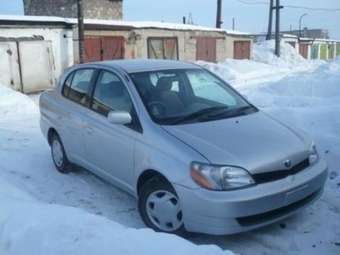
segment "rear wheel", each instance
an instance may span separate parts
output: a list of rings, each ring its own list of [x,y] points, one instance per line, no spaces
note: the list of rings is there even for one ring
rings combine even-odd
[[[65,152],[64,147],[61,141],[61,140],[57,134],[53,134],[51,141],[51,152],[53,161],[55,166],[60,173],[69,173],[70,171],[70,164],[68,160]]]
[[[139,208],[140,214],[145,224],[149,227],[153,229],[158,232],[164,232],[178,234],[182,234],[185,232],[184,227],[182,210],[181,206],[180,201],[176,193],[171,184],[159,177],[155,177],[146,182],[143,186],[140,193],[139,198]]]

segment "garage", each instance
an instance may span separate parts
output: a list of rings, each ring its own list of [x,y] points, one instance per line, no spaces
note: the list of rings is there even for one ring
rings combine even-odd
[[[211,37],[197,37],[196,40],[196,60],[201,60],[209,62],[216,62],[216,40],[218,39]]]
[[[308,59],[308,49],[309,45],[307,44],[300,43],[299,46],[299,51],[300,55],[304,57],[306,59]]]
[[[0,82],[9,86],[15,90],[25,93],[33,93],[52,88],[54,83],[55,73],[55,61],[52,52],[52,41],[40,40],[37,38],[26,38],[0,38]]]
[[[319,44],[313,44],[311,48],[311,59],[319,59],[319,46],[320,48]]]
[[[234,41],[234,59],[250,59],[251,46],[251,42],[249,41]]]
[[[93,36],[85,38],[85,62],[90,62],[107,60],[120,59],[124,59],[124,37],[120,36],[106,36],[100,37]]]

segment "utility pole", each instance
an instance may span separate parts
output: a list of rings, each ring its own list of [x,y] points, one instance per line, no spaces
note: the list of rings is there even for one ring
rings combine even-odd
[[[235,31],[235,18],[233,16],[232,21],[232,30]]]
[[[77,0],[78,27],[78,37],[79,57],[79,61],[80,63],[84,63],[84,11],[83,0]]]
[[[222,0],[217,0],[217,8],[216,23],[216,28],[221,28],[222,24],[223,24],[222,17]]]
[[[302,21],[303,17],[307,16],[309,14],[305,13],[301,15],[299,19],[299,41],[301,39],[302,35]]]
[[[268,29],[267,33],[266,40],[271,40],[272,34],[272,28],[273,18],[274,4],[274,0],[270,0],[269,9],[269,16]]]
[[[276,56],[280,57],[280,9],[281,9],[284,7],[280,5],[280,0],[276,0],[276,7],[275,5],[276,13],[276,21],[275,38],[275,52]]]
[[[184,15],[182,19],[183,24],[186,24],[186,17]]]

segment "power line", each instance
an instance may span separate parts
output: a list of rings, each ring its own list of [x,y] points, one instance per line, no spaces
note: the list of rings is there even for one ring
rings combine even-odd
[[[285,8],[303,9],[306,10],[314,11],[318,11],[335,12],[340,12],[340,9],[336,9],[322,8],[318,8],[310,7],[302,6],[288,5],[284,5]]]
[[[292,5],[282,5],[285,7],[283,8],[301,9],[312,11],[317,11],[334,12],[340,12],[340,8],[333,9],[327,8],[310,7],[306,6]],[[269,3],[270,2],[261,1],[237,0],[239,2],[243,4],[252,5],[268,5]]]

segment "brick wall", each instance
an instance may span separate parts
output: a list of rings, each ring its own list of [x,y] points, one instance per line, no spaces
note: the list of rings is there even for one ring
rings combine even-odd
[[[49,16],[70,17],[77,17],[77,0],[24,0],[25,15]],[[100,19],[112,19],[119,20],[123,18],[122,5],[122,0],[84,0],[84,12],[85,18]]]

